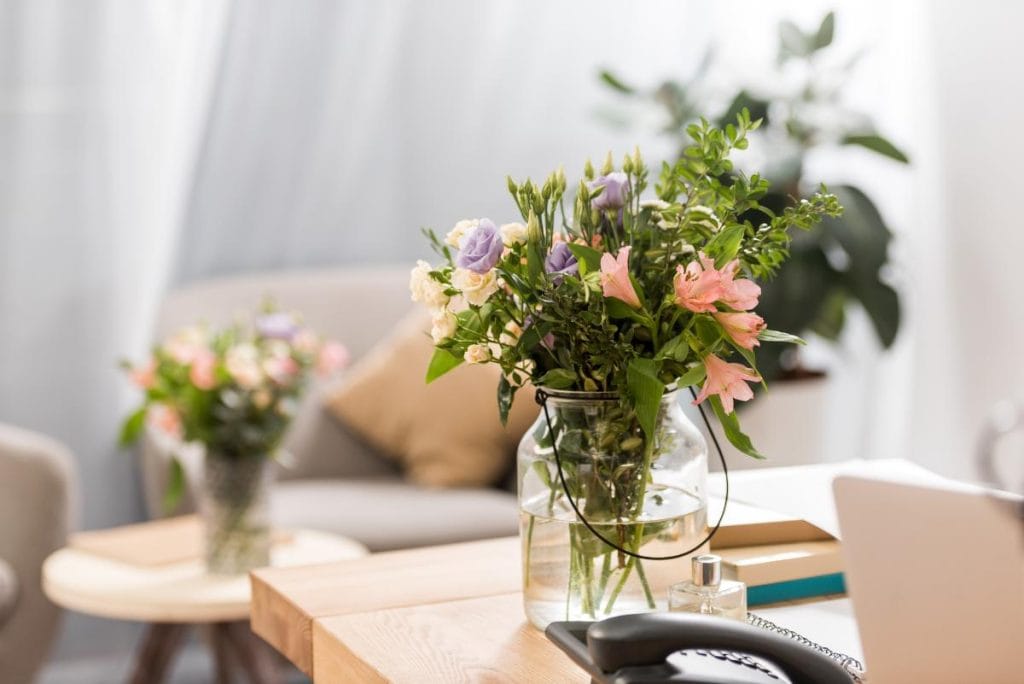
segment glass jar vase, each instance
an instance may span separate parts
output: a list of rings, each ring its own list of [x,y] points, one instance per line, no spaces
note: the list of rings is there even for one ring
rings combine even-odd
[[[272,476],[272,459],[262,455],[228,456],[215,453],[207,453],[204,464],[204,474],[199,503],[200,512],[204,525],[205,559],[208,572],[212,574],[230,575],[243,574],[255,568],[267,566],[270,562],[271,535],[269,520],[269,487]]]
[[[524,608],[529,621],[540,629],[557,620],[597,620],[614,615],[666,609],[667,587],[689,577],[689,557],[667,560],[636,559],[595,536],[580,520],[566,496],[567,489],[580,513],[601,536],[630,552],[656,557],[678,554],[700,543],[707,533],[707,445],[699,430],[683,413],[677,392],[667,392],[663,398],[652,440],[646,437],[634,413],[619,394],[545,390],[550,427],[543,411],[519,444],[517,473],[522,551]],[[564,486],[552,445],[555,438]]]

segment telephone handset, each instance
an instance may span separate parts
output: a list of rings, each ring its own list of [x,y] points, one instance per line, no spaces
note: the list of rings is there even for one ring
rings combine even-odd
[[[657,682],[720,684],[850,684],[851,679],[841,666],[830,658],[790,639],[734,620],[687,613],[649,613],[614,617],[597,622],[554,622],[546,630],[547,636],[590,674],[594,683],[621,684],[649,684]]]

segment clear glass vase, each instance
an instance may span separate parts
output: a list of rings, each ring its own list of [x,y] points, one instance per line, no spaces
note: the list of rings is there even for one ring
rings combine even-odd
[[[614,615],[666,609],[667,587],[689,577],[689,557],[670,560],[645,560],[634,558],[599,539],[580,521],[566,497],[551,441],[554,433],[566,486],[581,514],[606,539],[631,552],[653,556],[674,555],[700,543],[707,531],[707,446],[702,434],[683,412],[676,391],[664,394],[653,440],[647,439],[636,417],[617,394],[547,390],[551,431],[543,411],[519,444],[517,475],[522,549],[524,607],[528,619],[541,630],[554,620],[594,620]]]
[[[269,487],[272,476],[271,458],[261,455],[230,457],[209,452],[205,459],[203,483],[199,506],[204,525],[205,557],[207,569],[211,574],[233,575],[245,573],[252,569],[269,565],[271,540],[269,517]]]

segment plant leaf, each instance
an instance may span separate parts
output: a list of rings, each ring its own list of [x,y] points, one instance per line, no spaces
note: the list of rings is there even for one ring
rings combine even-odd
[[[715,259],[717,269],[721,268],[736,256],[745,233],[745,226],[741,224],[734,224],[718,232],[712,240],[707,243],[705,250],[707,254]]]
[[[561,368],[556,368],[548,371],[539,378],[537,382],[540,386],[547,387],[554,389],[566,389],[572,387],[578,380],[577,374],[573,371]]]
[[[698,385],[706,378],[706,369],[703,363],[698,363],[681,376],[676,382],[679,387],[686,387]]]
[[[464,360],[463,358],[456,356],[446,349],[436,348],[427,369],[426,378],[427,385],[462,364]]]
[[[183,467],[177,457],[172,457],[168,464],[168,479],[162,502],[164,512],[169,514],[173,512],[180,502],[183,496],[185,488],[185,475]]]
[[[741,431],[736,411],[726,415],[719,396],[711,396],[709,400],[729,442],[743,453],[754,458],[762,460],[766,458],[756,450],[748,436]]]
[[[644,322],[643,315],[618,298],[612,297],[605,297],[604,299],[607,313],[609,317],[618,319],[629,318],[640,322]]]
[[[503,373],[500,377],[497,390],[497,399],[500,419],[503,426],[507,424],[508,417],[514,397],[515,389]]]
[[[623,94],[633,94],[636,92],[634,88],[627,85],[609,71],[605,70],[601,70],[600,75],[600,79],[607,85]]]
[[[628,394],[632,398],[639,422],[648,440],[654,439],[658,414],[665,387],[658,377],[658,365],[651,359],[638,357],[631,360],[627,369],[627,382]]]
[[[842,144],[849,145],[858,145],[894,160],[903,163],[909,163],[909,159],[906,154],[899,149],[892,143],[883,137],[876,134],[869,135],[847,135],[842,140]]]
[[[758,334],[758,339],[766,342],[789,343],[801,345],[806,345],[806,341],[799,337],[788,333],[768,329],[764,329]]]
[[[147,406],[143,406],[128,416],[123,423],[119,438],[119,442],[122,447],[130,445],[137,441],[141,434],[144,427],[147,413]]]
[[[816,33],[813,43],[813,50],[818,50],[828,46],[832,43],[834,35],[835,16],[833,11],[829,11],[824,17]]]
[[[578,261],[585,264],[588,272],[596,271],[600,270],[601,252],[588,246],[579,244],[569,243],[568,247],[571,253],[576,257]]]

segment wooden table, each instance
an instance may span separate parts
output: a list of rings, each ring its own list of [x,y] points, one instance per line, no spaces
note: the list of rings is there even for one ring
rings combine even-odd
[[[252,629],[316,682],[586,682],[589,678],[525,619],[521,603],[519,538],[500,539],[377,554],[360,559],[304,568],[267,568],[251,572],[253,588]],[[859,657],[856,629],[847,599],[756,610],[758,614]]]
[[[155,684],[163,679],[189,625],[209,627],[219,682],[230,682],[233,661],[254,682],[276,681],[276,669],[265,647],[252,634],[248,622],[250,610],[250,584],[246,575],[220,576],[207,574],[201,557],[202,529],[194,515],[75,535],[68,546],[53,553],[42,566],[43,590],[52,601],[67,609],[107,618],[150,623],[138,652],[132,682]],[[346,538],[314,531],[298,530],[277,533],[272,550],[272,564],[283,567],[356,558],[368,554],[364,546]]]

